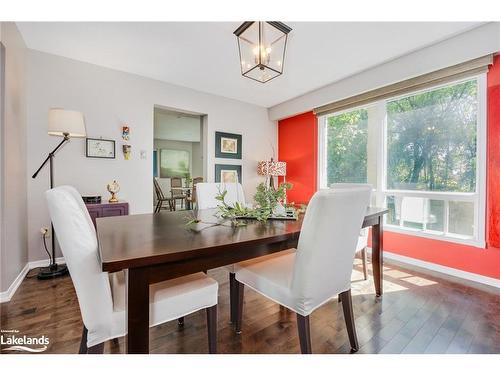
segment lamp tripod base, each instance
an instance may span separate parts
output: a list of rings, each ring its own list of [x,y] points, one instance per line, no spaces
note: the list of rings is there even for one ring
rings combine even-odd
[[[38,279],[41,280],[49,279],[63,276],[69,273],[68,272],[67,266],[63,265],[59,265],[56,263],[54,264],[53,264],[48,267],[44,267],[40,268],[40,270],[37,276]]]

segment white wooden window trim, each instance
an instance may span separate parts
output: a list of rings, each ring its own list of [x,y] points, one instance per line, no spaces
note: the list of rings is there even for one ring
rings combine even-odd
[[[485,248],[486,218],[486,164],[487,96],[486,72],[479,75],[421,90],[400,96],[404,97],[473,79],[476,79],[478,87],[477,147],[476,182],[476,192],[465,193],[455,192],[439,192],[408,190],[387,190],[387,125],[386,100],[381,100],[375,103],[345,110],[319,117],[317,122],[318,130],[318,189],[328,189],[326,172],[327,164],[327,131],[326,126],[328,117],[335,116],[361,108],[371,107],[370,115],[375,115],[377,119],[368,122],[378,124],[377,139],[377,167],[377,172],[376,183],[374,187],[375,201],[376,206],[385,206],[387,196],[419,197],[444,201],[444,232],[439,232],[430,230],[414,229],[396,225],[386,224],[385,230],[416,236],[452,242]],[[472,238],[448,232],[449,205],[450,201],[474,202],[474,234]],[[387,100],[395,100],[401,97],[395,97]]]

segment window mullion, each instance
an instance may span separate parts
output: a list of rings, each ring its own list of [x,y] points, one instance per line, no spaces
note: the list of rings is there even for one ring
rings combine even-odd
[[[377,184],[376,188],[377,192],[377,206],[385,206],[385,197],[383,193],[386,189],[386,173],[387,169],[386,162],[387,141],[386,134],[386,104],[385,99],[376,103],[377,144]]]

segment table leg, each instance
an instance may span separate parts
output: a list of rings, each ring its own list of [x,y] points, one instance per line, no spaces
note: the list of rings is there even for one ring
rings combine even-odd
[[[132,354],[149,354],[149,289],[148,268],[133,268],[128,270],[128,282],[127,319],[128,328],[127,345],[127,353]]]
[[[381,215],[378,220],[378,224],[372,225],[372,263],[374,282],[375,286],[376,296],[381,296],[383,292],[383,218]]]

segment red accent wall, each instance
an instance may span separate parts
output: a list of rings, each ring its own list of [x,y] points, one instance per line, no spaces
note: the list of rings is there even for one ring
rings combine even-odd
[[[287,171],[286,180],[293,184],[293,189],[287,192],[287,197],[289,202],[302,203],[307,203],[310,199],[317,189],[317,168],[318,138],[316,122],[316,117],[311,111],[294,117],[279,121],[278,126],[278,160],[287,162]]]
[[[384,232],[384,250],[393,253],[493,278],[500,279],[500,56],[497,56],[488,73],[488,124],[487,136],[488,140],[487,153],[487,208],[486,227],[487,248],[483,249],[475,247],[387,231]],[[287,173],[287,179],[292,182],[294,180],[299,182],[289,193],[289,197],[298,202],[307,202],[316,190],[317,158],[317,129],[315,116],[310,112],[305,114],[284,120],[279,121],[278,130],[279,156],[280,160],[288,161],[291,168]]]
[[[488,73],[488,130],[487,134],[488,144],[487,185],[487,215],[488,221],[487,230],[488,246],[500,247],[500,56],[496,56],[493,64]]]

